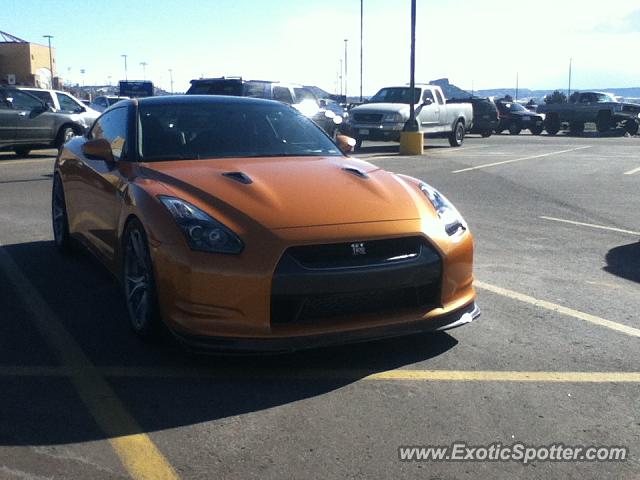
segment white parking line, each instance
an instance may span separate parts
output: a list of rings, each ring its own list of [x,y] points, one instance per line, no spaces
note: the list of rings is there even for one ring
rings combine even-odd
[[[514,291],[480,281],[475,280],[473,284],[477,287],[495,294],[499,295],[542,308],[584,321],[622,333],[631,336],[640,338],[640,329],[612,321],[590,314],[556,304]]]
[[[534,159],[541,158],[584,149],[591,148],[591,146],[583,146],[574,148],[537,155],[502,161],[479,165],[457,170],[451,172],[454,173],[459,173],[502,165],[517,162]]]
[[[636,168],[631,170],[624,173],[626,175],[632,175],[636,173],[640,172],[640,167],[638,167]]]
[[[563,219],[552,217],[544,216],[540,216],[539,218],[552,221],[587,227],[596,229],[600,229],[610,231],[627,234],[635,236],[640,236],[640,232],[633,231],[612,227],[581,222]]]
[[[38,158],[19,160],[0,161],[0,166],[7,166],[25,164],[29,164],[45,162],[52,162],[55,160],[55,156],[48,158]]]

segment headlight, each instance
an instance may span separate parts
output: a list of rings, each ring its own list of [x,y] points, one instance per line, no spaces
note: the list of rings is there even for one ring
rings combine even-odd
[[[325,110],[324,113],[325,117],[331,119],[335,117],[335,113],[333,111],[329,110]]]
[[[395,113],[391,114],[385,114],[382,119],[383,122],[389,122],[398,123],[403,122],[403,118],[401,114]]]
[[[201,251],[217,253],[238,254],[243,250],[244,246],[240,238],[227,227],[196,207],[185,201],[174,197],[166,196],[157,196],[171,214],[184,234],[191,249]]]
[[[340,125],[343,121],[342,117],[335,115],[332,119],[332,120],[336,125]]]
[[[453,205],[448,200],[444,195],[426,183],[422,183],[418,186],[433,206],[444,225],[446,231],[449,236],[452,236],[460,231],[463,231],[467,229],[467,224],[461,215]]]

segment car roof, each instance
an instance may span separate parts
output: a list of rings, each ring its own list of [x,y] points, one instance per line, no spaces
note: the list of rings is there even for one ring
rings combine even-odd
[[[164,96],[159,96],[138,98],[134,99],[124,100],[127,104],[150,105],[174,105],[197,104],[233,104],[256,105],[265,105],[269,104],[283,106],[282,102],[257,98],[232,96],[214,95],[168,95]]]

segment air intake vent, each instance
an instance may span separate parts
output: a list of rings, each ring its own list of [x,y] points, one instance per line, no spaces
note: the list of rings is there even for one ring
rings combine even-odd
[[[354,167],[343,167],[342,170],[357,176],[365,179],[369,178],[367,174],[359,169]]]
[[[242,172],[226,172],[221,175],[230,178],[240,183],[245,184],[249,184],[253,183],[252,179],[249,176]]]

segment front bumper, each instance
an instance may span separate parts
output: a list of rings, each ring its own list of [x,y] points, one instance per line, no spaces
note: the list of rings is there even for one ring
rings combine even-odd
[[[421,320],[399,324],[345,332],[289,337],[250,338],[240,337],[211,337],[191,336],[174,332],[177,339],[189,350],[195,353],[218,353],[251,354],[268,353],[275,354],[322,347],[366,342],[415,334],[449,330],[469,323],[479,317],[481,309],[473,302],[458,309],[440,317],[428,320]]]
[[[359,139],[364,139],[386,141],[397,141],[400,137],[400,133],[404,128],[404,122],[400,123],[378,123],[374,124],[349,122],[348,125],[348,129],[350,136]]]

